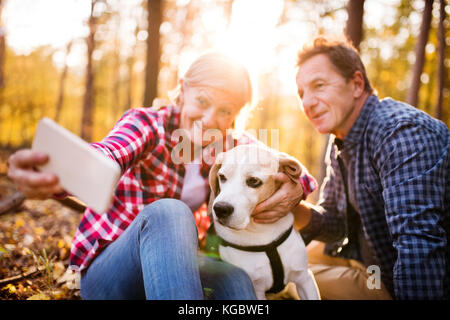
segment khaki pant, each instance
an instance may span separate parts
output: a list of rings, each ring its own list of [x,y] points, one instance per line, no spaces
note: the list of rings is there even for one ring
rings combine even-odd
[[[307,247],[309,266],[315,277],[322,299],[327,300],[390,300],[391,296],[382,283],[380,289],[369,289],[367,285],[367,280],[369,276],[364,265],[354,260],[328,256],[323,253],[324,247],[324,242],[312,241]]]

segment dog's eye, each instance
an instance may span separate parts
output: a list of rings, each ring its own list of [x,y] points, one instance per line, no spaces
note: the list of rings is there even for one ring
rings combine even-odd
[[[259,179],[255,177],[249,177],[248,179],[247,177],[246,183],[249,187],[254,188],[256,188],[262,185],[262,181]]]
[[[225,176],[223,174],[219,174],[219,178],[221,182],[225,182],[227,180]]]

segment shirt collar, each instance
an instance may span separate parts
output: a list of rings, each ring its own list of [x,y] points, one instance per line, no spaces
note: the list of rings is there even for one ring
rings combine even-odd
[[[374,108],[379,101],[376,95],[370,95],[366,101],[362,109],[360,114],[343,141],[337,138],[335,138],[334,142],[340,151],[344,146],[348,145],[352,145],[357,143],[361,141],[362,137],[367,125],[371,114]]]

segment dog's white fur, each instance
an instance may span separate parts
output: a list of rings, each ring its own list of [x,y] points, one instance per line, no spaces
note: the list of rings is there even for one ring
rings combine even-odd
[[[298,179],[298,173],[301,169],[301,165],[293,158],[260,145],[240,145],[227,152],[219,154],[210,172],[209,178],[211,189],[211,196],[209,206],[209,210],[213,217],[215,229],[218,235],[230,243],[242,246],[266,245],[277,239],[293,225],[294,218],[291,212],[274,223],[268,224],[258,224],[253,221],[251,214],[258,203],[266,199],[275,192],[278,186],[273,177],[278,171],[284,171],[289,174],[284,168],[293,168],[297,170],[297,177],[292,177],[293,180]],[[284,283],[292,282],[296,284],[299,297],[303,300],[320,299],[320,295],[312,273],[308,268],[308,261],[304,241],[296,230],[292,229],[290,235],[278,248],[284,270]],[[219,246],[219,254],[223,260],[238,266],[247,272],[253,282],[254,288],[258,299],[266,299],[265,292],[270,289],[273,283],[272,273],[268,257],[265,252],[248,252],[229,247]],[[213,206],[219,202],[231,204],[234,208],[233,212],[227,219],[218,219]],[[255,178],[260,179],[261,185],[255,188],[249,187],[247,183],[249,178]]]

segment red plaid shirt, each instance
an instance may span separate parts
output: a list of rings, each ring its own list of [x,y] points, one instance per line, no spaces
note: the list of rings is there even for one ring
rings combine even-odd
[[[180,199],[184,180],[185,168],[183,164],[177,164],[172,161],[171,154],[172,150],[178,141],[172,134],[174,130],[179,128],[180,113],[178,108],[170,106],[157,110],[153,108],[138,108],[128,110],[116,124],[110,133],[100,142],[90,144],[118,163],[122,170],[122,176],[118,183],[112,205],[106,213],[98,213],[89,208],[86,209],[75,235],[72,245],[70,257],[70,269],[80,271],[88,267],[95,257],[109,244],[118,238],[143,208],[154,201],[163,198],[169,198]],[[204,238],[211,223],[207,215],[206,203],[194,213],[200,240]],[[317,188],[317,183],[304,169],[301,181],[305,191],[305,196]],[[245,134],[240,140],[227,139],[232,145],[225,144],[224,151],[236,145],[257,142]],[[205,180],[205,186],[208,186],[208,175],[210,167],[207,163],[203,162],[201,168],[201,173]]]

